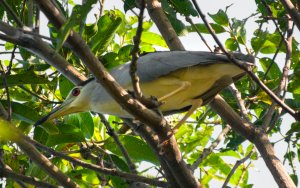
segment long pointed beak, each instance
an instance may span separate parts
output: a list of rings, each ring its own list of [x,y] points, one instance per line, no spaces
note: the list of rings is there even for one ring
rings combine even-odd
[[[34,125],[35,126],[40,125],[47,121],[69,114],[74,113],[79,111],[77,110],[71,106],[71,102],[72,104],[73,100],[66,100],[68,101],[64,101],[64,103],[59,106],[55,108],[48,114],[37,121]]]

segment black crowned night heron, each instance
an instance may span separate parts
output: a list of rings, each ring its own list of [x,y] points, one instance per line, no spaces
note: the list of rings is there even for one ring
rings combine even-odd
[[[187,51],[173,51],[169,52],[160,52],[150,53],[139,58],[137,65],[137,73],[140,79],[140,87],[144,96],[148,97],[152,96],[156,97],[161,104],[160,109],[163,114],[170,114],[189,110],[186,116],[182,119],[178,125],[182,124],[189,116],[192,112],[200,106],[208,103],[215,95],[234,81],[242,77],[245,73],[244,71],[229,61],[225,55],[207,52]],[[97,83],[95,79],[91,79],[73,88],[62,105],[54,109],[46,116],[37,122],[36,125],[42,123],[47,120],[73,113],[88,111],[119,116],[120,117],[129,118],[132,116],[124,110],[105,90],[101,85]],[[110,72],[119,84],[128,90],[132,90],[131,78],[129,74],[130,64],[127,63],[114,69]],[[234,57],[248,65],[252,66],[254,61],[253,57],[241,54],[234,54]]]

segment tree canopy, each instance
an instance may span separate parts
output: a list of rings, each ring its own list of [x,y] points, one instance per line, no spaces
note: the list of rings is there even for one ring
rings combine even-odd
[[[127,0],[109,3],[122,3],[123,8],[106,9],[106,0],[84,0],[80,1],[66,0],[0,0],[0,83],[1,89],[0,118],[0,184],[10,187],[100,187],[213,187],[217,181],[223,187],[254,187],[256,182],[249,182],[250,173],[249,169],[254,168],[253,162],[262,158],[279,187],[296,187],[298,183],[300,152],[300,67],[299,36],[300,24],[300,1],[280,0],[255,0],[256,11],[244,18],[228,16],[237,8],[229,4],[215,12],[204,13],[201,4],[208,1],[182,0]],[[136,59],[143,54],[163,50],[186,50],[181,41],[182,36],[195,35],[206,49],[196,49],[226,54],[228,59],[245,70],[247,75],[221,92],[208,104],[199,108],[174,135],[169,135],[172,126],[177,123],[184,114],[176,114],[164,118],[155,113],[142,113],[137,110],[148,105],[141,97],[134,98],[130,95],[122,96],[127,91],[109,78],[106,71],[128,62],[135,63]],[[68,115],[35,127],[34,123],[64,101],[73,87],[93,76],[121,106],[135,117],[135,121],[114,116],[89,112],[77,113]],[[230,53],[239,52],[255,57],[257,66],[252,69],[245,69]],[[285,154],[283,159],[277,157],[274,147],[281,142],[286,142],[287,147],[282,149]],[[251,21],[253,28],[249,29],[246,25]],[[162,147],[161,142],[166,139],[170,139]]]

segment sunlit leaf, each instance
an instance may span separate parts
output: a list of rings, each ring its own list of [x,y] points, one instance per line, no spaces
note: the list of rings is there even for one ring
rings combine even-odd
[[[227,15],[226,12],[220,9],[216,14],[212,14],[208,13],[211,18],[218,24],[223,25],[221,26],[226,26],[226,28],[229,24],[229,20]]]

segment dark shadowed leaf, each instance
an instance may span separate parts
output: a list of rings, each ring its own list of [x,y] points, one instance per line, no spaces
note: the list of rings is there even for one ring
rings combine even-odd
[[[124,3],[124,9],[125,13],[129,10],[135,8],[136,6],[135,0],[125,0]]]

